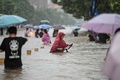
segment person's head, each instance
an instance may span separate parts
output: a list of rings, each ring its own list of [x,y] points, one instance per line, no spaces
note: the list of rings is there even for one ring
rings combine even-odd
[[[56,38],[63,39],[65,35],[63,32],[59,32]]]
[[[118,28],[119,29],[116,29],[115,33],[116,35],[119,31],[120,33],[120,28]]]
[[[78,31],[78,29],[75,29],[75,31]]]
[[[43,31],[43,29],[40,29],[40,31]]]
[[[14,26],[12,26],[8,28],[8,32],[10,36],[12,34],[16,35],[17,33],[17,28]]]
[[[26,31],[28,31],[28,28],[26,28]]]
[[[58,30],[58,29],[54,31],[56,32],[60,31]]]
[[[36,29],[36,32],[39,32],[39,29]]]
[[[47,33],[46,34],[48,33],[46,29],[45,30],[44,28],[43,33]]]

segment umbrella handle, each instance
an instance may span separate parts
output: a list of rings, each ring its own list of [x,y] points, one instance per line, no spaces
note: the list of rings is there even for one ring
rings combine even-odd
[[[68,49],[69,49],[74,45],[72,44],[74,43],[70,44]]]
[[[68,51],[69,53],[68,49],[65,49],[67,53]]]

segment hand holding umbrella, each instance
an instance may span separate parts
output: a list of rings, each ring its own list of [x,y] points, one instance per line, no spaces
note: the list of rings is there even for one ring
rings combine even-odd
[[[70,52],[68,51],[73,45],[73,43],[69,45],[68,48],[65,48],[66,52]]]

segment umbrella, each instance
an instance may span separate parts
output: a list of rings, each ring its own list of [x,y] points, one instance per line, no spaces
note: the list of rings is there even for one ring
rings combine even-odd
[[[110,80],[120,80],[120,51],[119,53],[120,49],[120,44],[118,44],[120,40],[120,32],[118,33],[117,33],[114,39],[108,52],[108,54],[105,61],[103,68],[103,72],[106,76],[110,78]]]
[[[39,22],[44,23],[51,23],[47,20],[42,20]]]
[[[37,25],[32,27],[36,28],[34,29],[38,29],[38,26]]]
[[[41,29],[46,29],[53,28],[51,25],[43,24],[38,27]]]
[[[14,15],[4,15],[0,16],[0,29],[2,27],[6,27],[10,25],[21,23],[25,21],[27,21],[27,20],[21,17]]]
[[[33,25],[32,24],[28,24],[23,27],[27,28],[33,28]]]
[[[80,29],[80,27],[78,26],[73,26],[69,29],[75,30],[76,29]]]
[[[120,15],[116,14],[109,14],[105,13],[100,15],[99,15],[91,19],[87,22],[82,25],[83,27],[89,30],[91,30],[98,33],[105,33],[114,34],[115,31],[119,28],[120,28]]]
[[[65,29],[64,27],[60,26],[54,26],[54,30]]]

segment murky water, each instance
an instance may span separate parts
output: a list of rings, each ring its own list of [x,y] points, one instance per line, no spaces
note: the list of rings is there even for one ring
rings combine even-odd
[[[104,45],[102,44],[97,44],[93,42],[86,42],[86,37],[74,37],[66,36],[65,39],[68,43],[72,43],[74,44],[72,48],[69,51],[69,53],[60,54],[53,54],[49,53],[50,47],[52,46],[44,46],[44,48],[41,48],[41,46],[43,46],[40,38],[32,38],[34,37],[28,38],[28,41],[23,47],[22,53],[23,69],[22,71],[12,71],[4,72],[4,66],[2,65],[0,65],[0,80],[107,80],[103,74],[102,74],[101,70],[104,60],[103,60],[105,56],[107,49],[109,46],[109,44]],[[29,49],[33,51],[32,52],[31,55],[27,55],[25,51]],[[39,50],[37,53],[36,51],[35,53],[34,48],[38,48]],[[4,53],[2,53],[1,55],[0,53],[0,57],[4,57]],[[52,42],[53,42],[55,38],[52,38]],[[3,36],[0,40],[1,43]],[[19,34],[21,33],[20,31]]]

